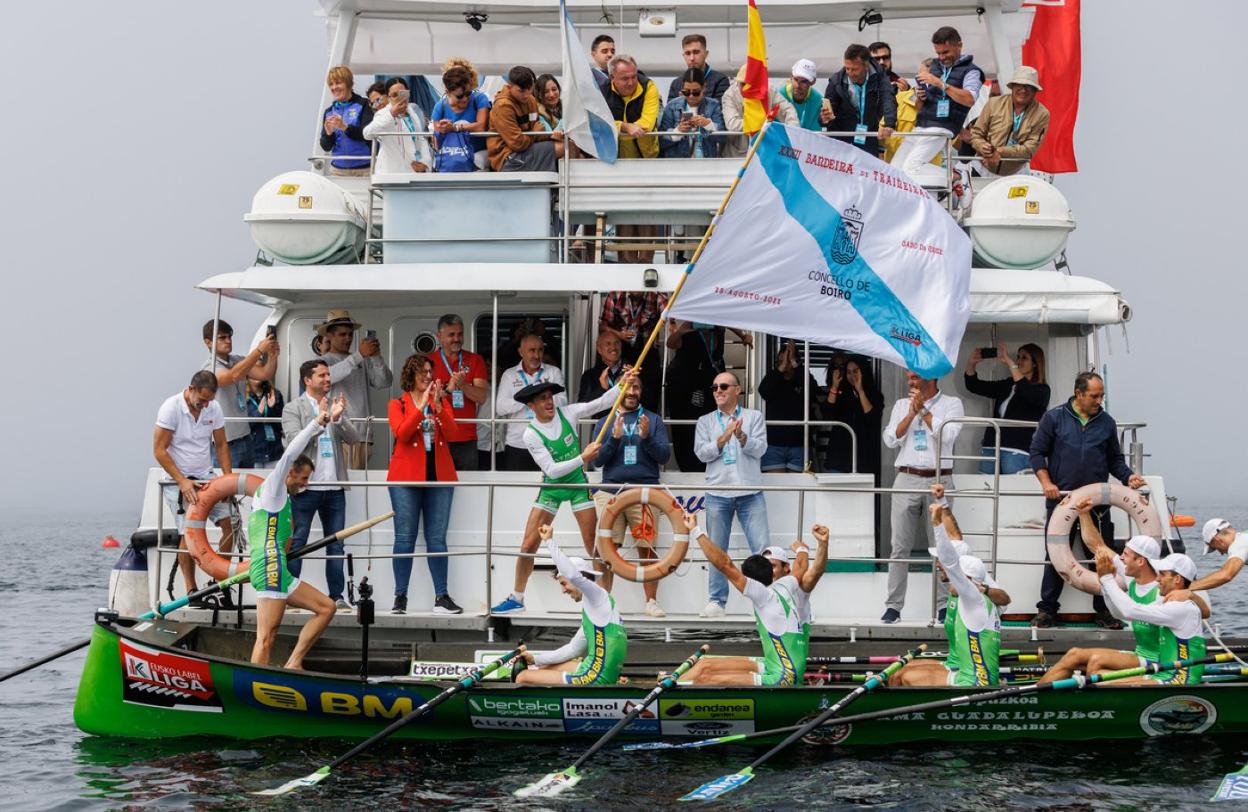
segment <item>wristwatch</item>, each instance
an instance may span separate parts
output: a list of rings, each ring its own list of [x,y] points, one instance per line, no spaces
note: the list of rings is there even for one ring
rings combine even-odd
[[[930,414],[930,410],[927,406],[923,406],[918,414],[922,417],[926,417]]]

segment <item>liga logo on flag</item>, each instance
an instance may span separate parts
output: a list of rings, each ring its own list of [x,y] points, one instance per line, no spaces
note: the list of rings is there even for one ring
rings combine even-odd
[[[763,131],[753,156],[671,311],[679,319],[756,330],[875,356],[903,366],[935,379],[950,371],[969,316],[970,241],[951,217],[927,192],[902,173],[853,146],[773,121]]]

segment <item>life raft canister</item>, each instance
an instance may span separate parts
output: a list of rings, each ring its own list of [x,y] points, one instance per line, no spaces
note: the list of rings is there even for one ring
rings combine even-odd
[[[1091,594],[1101,594],[1100,584],[1095,572],[1086,568],[1075,559],[1069,539],[1071,528],[1079,517],[1074,505],[1084,497],[1091,497],[1093,506],[1110,505],[1124,510],[1136,525],[1140,534],[1149,535],[1161,542],[1165,539],[1164,529],[1156,508],[1138,491],[1119,484],[1106,482],[1087,485],[1073,491],[1054,508],[1046,529],[1046,543],[1050,561],[1063,580],[1082,591]]]
[[[224,498],[252,496],[264,481],[257,475],[232,473],[215,478],[204,488],[198,491],[197,503],[186,508],[184,530],[188,551],[199,568],[215,580],[220,581],[233,575],[249,571],[249,560],[239,559],[233,562],[219,554],[209,543],[206,533],[206,521],[213,506]]]
[[[675,571],[684,559],[689,546],[689,534],[680,532],[683,528],[683,509],[670,494],[661,488],[641,487],[626,490],[616,494],[607,504],[601,513],[598,525],[598,550],[613,572],[630,581],[639,582],[655,581],[663,578]],[[665,513],[672,525],[674,534],[672,548],[658,560],[643,566],[623,559],[615,542],[613,530],[617,520],[625,509],[637,504],[654,507]]]

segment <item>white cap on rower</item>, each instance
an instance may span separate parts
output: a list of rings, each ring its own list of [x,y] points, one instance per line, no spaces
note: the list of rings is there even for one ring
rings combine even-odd
[[[959,564],[962,571],[970,580],[987,585],[989,585],[989,580],[986,567],[981,559],[972,555],[961,555],[959,559]]]
[[[1173,553],[1161,559],[1149,561],[1155,572],[1172,571],[1182,576],[1190,583],[1197,579],[1197,568],[1192,559],[1185,554]]]
[[[1211,518],[1203,525],[1202,532],[1202,538],[1205,544],[1205,553],[1207,553],[1212,549],[1211,542],[1216,535],[1232,526],[1227,520],[1220,518]]]
[[[585,559],[581,557],[572,556],[568,558],[574,568],[583,575],[592,579],[597,578],[599,573],[595,571],[590,563]]]
[[[792,564],[792,559],[791,550],[778,546],[770,546],[763,549],[762,556],[777,560],[783,563]]]
[[[1160,558],[1161,554],[1161,545],[1155,538],[1145,535],[1137,535],[1130,538],[1126,544],[1125,547],[1146,558],[1151,560]]]

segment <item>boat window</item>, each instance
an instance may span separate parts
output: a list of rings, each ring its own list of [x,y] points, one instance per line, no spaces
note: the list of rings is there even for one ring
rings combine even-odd
[[[499,313],[498,340],[499,349],[497,373],[501,374],[504,370],[519,363],[516,345],[516,339],[522,328],[526,331],[537,329],[545,336],[546,360],[553,365],[562,368],[566,330],[566,314],[562,312],[530,313]],[[489,362],[495,354],[492,346],[493,316],[489,312],[478,315],[473,326],[473,340],[476,352],[481,355]]]

